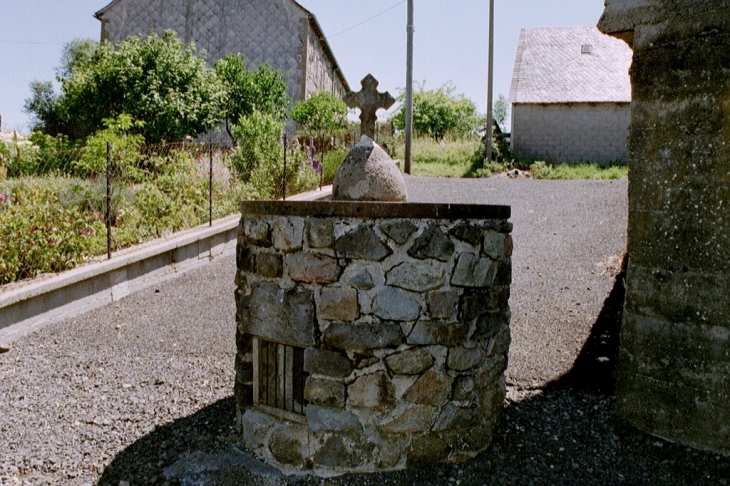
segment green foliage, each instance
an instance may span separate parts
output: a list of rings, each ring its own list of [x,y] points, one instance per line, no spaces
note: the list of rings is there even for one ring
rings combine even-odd
[[[471,159],[472,155],[479,145],[479,139],[475,137],[448,139],[438,141],[428,137],[417,137],[413,139],[412,156],[412,175],[452,177],[465,177],[471,169]],[[404,145],[400,143],[396,154],[397,158],[404,160]]]
[[[335,175],[341,164],[349,153],[349,151],[341,147],[327,152],[321,156],[323,169],[322,178],[322,182],[326,185],[332,183]]]
[[[31,116],[31,126],[33,131],[41,131],[48,134],[68,133],[71,129],[68,116],[60,96],[56,94],[50,81],[46,82],[33,81],[30,85],[31,97],[25,100],[23,110],[27,114]]]
[[[454,86],[447,84],[435,90],[425,90],[425,82],[414,88],[413,101],[413,130],[415,135],[434,138],[439,141],[448,135],[459,137],[474,135],[479,129],[481,125],[475,103],[461,94],[456,94]],[[405,104],[403,104],[393,119],[394,126],[399,130],[405,130]],[[402,92],[397,99],[402,102],[405,100],[405,92]]]
[[[133,133],[143,135],[147,142],[156,144],[165,141],[180,141],[187,135],[196,135],[211,130],[217,122],[225,90],[213,71],[206,68],[203,54],[198,54],[194,46],[185,46],[173,31],[166,31],[161,38],[154,34],[146,38],[130,37],[115,48],[107,43],[100,44],[94,55],[93,62],[81,62],[74,65],[70,77],[61,79],[63,94],[59,101],[69,120],[73,120],[76,132],[67,134],[73,137],[86,136],[104,128],[104,120],[117,118],[121,113],[144,123],[132,129]]]
[[[82,39],[76,38],[64,45],[63,47],[60,64],[56,69],[56,74],[58,79],[70,78],[77,69],[83,69],[83,67],[94,61],[97,50],[99,46],[98,42],[91,39]]]
[[[505,123],[508,117],[508,109],[509,109],[507,101],[501,93],[498,97],[497,101],[494,102],[493,109],[493,118],[499,125],[502,130],[506,129],[505,128]]]
[[[242,182],[249,185],[255,198],[262,199],[278,198],[282,196],[284,175],[284,149],[282,139],[284,123],[276,120],[271,115],[258,112],[254,112],[251,116],[245,117],[233,129],[238,145],[229,158],[230,167]],[[287,170],[286,175],[287,195],[312,189],[318,185],[319,177],[305,160],[305,151],[296,138],[291,138],[287,151]]]
[[[335,132],[341,131],[347,128],[347,119],[348,107],[344,102],[331,93],[323,91],[312,95],[309,99],[297,102],[292,109],[291,118],[306,131],[313,132],[320,135]]]
[[[278,167],[282,165],[283,155],[282,135],[284,123],[277,120],[269,114],[255,112],[251,115],[241,118],[239,122],[233,129],[234,136],[238,142],[238,146],[231,155],[229,159],[232,168],[243,182],[249,182],[265,197],[274,195],[273,185],[270,181]]]
[[[214,69],[217,76],[222,83],[226,93],[223,102],[222,118],[226,119],[228,129],[231,122],[235,122],[246,116],[250,116],[254,111],[258,111],[269,114],[278,121],[284,120],[289,102],[286,83],[280,73],[266,64],[261,65],[258,70],[250,71],[246,69],[244,60],[241,55],[229,54],[215,63]],[[229,128],[229,135],[232,135]]]
[[[551,179],[555,180],[576,179],[601,180],[607,180],[628,179],[628,166],[624,164],[618,164],[602,165],[587,163],[573,163],[553,164],[542,161],[536,161],[530,167],[532,174],[535,179]]]
[[[140,135],[135,135],[130,132],[143,128],[143,122],[135,121],[127,114],[121,114],[113,119],[107,119],[103,121],[105,128],[95,133],[87,139],[80,158],[74,163],[74,174],[84,177],[94,176],[106,173],[107,149],[107,141],[111,144],[110,157],[115,176],[137,181],[142,177],[137,166],[140,151],[145,139]]]
[[[0,228],[4,234],[0,246],[0,285],[26,278],[31,278],[43,273],[57,272],[72,268],[85,259],[91,256],[95,237],[103,228],[103,224],[89,214],[85,214],[74,208],[67,208],[54,203],[51,193],[46,187],[20,184],[14,186],[12,190],[7,187],[0,191],[14,198],[13,204],[0,203]]]

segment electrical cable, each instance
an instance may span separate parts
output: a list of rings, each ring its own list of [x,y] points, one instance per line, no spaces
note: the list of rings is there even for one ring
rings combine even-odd
[[[404,0],[389,8],[361,22],[346,29],[325,38],[328,40],[339,35],[343,34],[375,19],[403,4],[408,0]]]

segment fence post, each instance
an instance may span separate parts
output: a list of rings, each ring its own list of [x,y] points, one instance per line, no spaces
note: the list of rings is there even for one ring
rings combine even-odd
[[[213,143],[211,140],[209,147],[209,227],[212,227],[213,215]]]
[[[284,202],[286,199],[286,189],[287,167],[287,152],[288,142],[287,135],[286,131],[283,135],[284,158],[283,159],[283,198]]]
[[[107,141],[106,146],[107,151],[106,164],[106,215],[105,217],[107,237],[107,258],[111,260],[111,143]]]

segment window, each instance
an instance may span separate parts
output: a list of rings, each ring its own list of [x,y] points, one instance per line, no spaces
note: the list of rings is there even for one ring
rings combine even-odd
[[[581,46],[581,53],[584,54],[591,54],[593,46],[590,44],[585,44]]]
[[[306,377],[304,370],[304,349],[270,341],[255,337],[253,345],[254,379],[254,406],[267,413],[289,420],[305,423],[306,405],[304,398],[304,388]]]

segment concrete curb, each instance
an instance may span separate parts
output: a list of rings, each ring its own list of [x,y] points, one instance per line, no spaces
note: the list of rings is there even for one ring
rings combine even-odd
[[[170,279],[219,257],[232,254],[235,250],[237,231],[240,215],[234,215],[214,221],[212,226],[205,225],[149,243],[115,253],[110,260],[97,260],[52,277],[35,280],[0,292],[0,348],[54,321],[68,318],[118,300],[134,292]],[[325,198],[331,195],[332,186],[327,186],[322,189],[296,195],[286,199],[293,201],[311,201]]]

